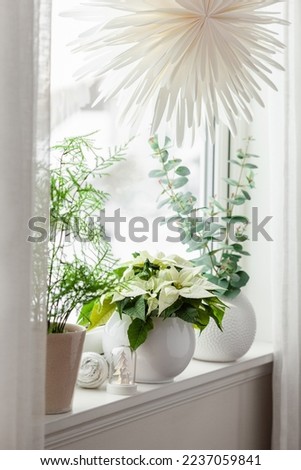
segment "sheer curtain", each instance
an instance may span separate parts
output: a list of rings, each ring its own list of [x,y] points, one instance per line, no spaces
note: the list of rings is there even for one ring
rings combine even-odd
[[[301,137],[301,57],[300,52],[301,30],[301,0],[289,0],[285,5],[287,16],[291,24],[287,31],[286,72],[283,77],[282,88],[271,108],[270,137],[269,149],[271,178],[273,183],[272,190],[276,229],[276,235],[273,245],[273,264],[272,268],[273,278],[273,298],[271,304],[274,316],[275,326],[274,410],[273,449],[301,449],[301,290]]]
[[[43,216],[47,205],[47,181],[49,122],[49,95],[50,13],[51,0],[1,0],[0,9],[0,179],[1,228],[0,233],[0,319],[0,449],[43,449],[44,429],[44,377],[46,325],[43,304],[43,294],[45,275],[44,245],[26,241],[29,235],[28,222],[34,216]],[[39,278],[39,284],[33,282]],[[41,292],[35,290],[38,285]]]

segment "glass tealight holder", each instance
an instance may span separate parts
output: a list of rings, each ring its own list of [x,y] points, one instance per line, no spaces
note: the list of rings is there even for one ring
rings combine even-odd
[[[135,382],[136,357],[136,353],[132,351],[130,347],[126,346],[122,346],[112,349],[109,359],[109,377],[107,386],[107,390],[109,393],[123,395],[130,395],[135,394],[137,390],[137,386]]]

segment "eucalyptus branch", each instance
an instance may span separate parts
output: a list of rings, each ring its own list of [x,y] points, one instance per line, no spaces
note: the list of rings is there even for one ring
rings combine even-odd
[[[181,159],[169,157],[170,139],[166,138],[164,146],[159,145],[156,135],[150,141],[150,145],[153,150],[153,158],[159,162],[160,168],[150,172],[150,177],[158,179],[162,189],[160,198],[165,195],[167,199],[161,200],[158,207],[166,206],[176,215],[181,232],[181,242],[187,246],[187,252],[198,252],[198,257],[193,260],[195,264],[201,266],[203,272],[210,281],[223,288],[227,297],[235,297],[243,286],[248,282],[249,276],[242,269],[240,265],[241,257],[250,255],[243,248],[243,243],[248,240],[246,229],[249,223],[248,219],[243,215],[235,215],[235,209],[251,200],[249,190],[254,188],[254,175],[253,170],[258,168],[249,159],[258,157],[249,153],[249,145],[252,138],[248,138],[245,150],[238,150],[236,157],[230,160],[231,165],[240,166],[238,180],[225,177],[225,183],[234,189],[229,198],[220,202],[216,198],[212,198],[208,206],[200,209],[197,204],[197,198],[190,192],[183,190],[189,181],[190,170],[183,164]],[[196,219],[195,226],[192,226],[193,214],[201,213],[202,217]],[[218,223],[215,223],[215,218],[218,218]]]

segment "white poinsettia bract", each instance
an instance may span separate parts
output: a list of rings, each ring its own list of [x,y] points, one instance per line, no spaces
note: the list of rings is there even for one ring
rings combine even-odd
[[[243,116],[248,122],[252,119],[250,103],[254,100],[263,105],[260,94],[262,81],[275,88],[270,77],[274,68],[283,69],[273,56],[284,47],[270,26],[276,23],[285,24],[278,14],[265,8],[280,3],[281,0],[99,0],[85,1],[79,13],[82,19],[99,20],[99,27],[93,27],[78,39],[78,49],[86,53],[88,61],[79,74],[102,78],[98,100],[108,99],[117,95],[120,99],[118,107],[121,117],[135,127],[141,122],[144,114],[151,111],[152,119],[152,133],[156,133],[162,122],[169,123],[176,131],[178,145],[183,142],[185,132],[190,129],[193,137],[202,122],[206,122],[212,135],[215,122],[223,122],[236,134],[235,117]],[[103,11],[109,7],[115,16],[104,23]]]

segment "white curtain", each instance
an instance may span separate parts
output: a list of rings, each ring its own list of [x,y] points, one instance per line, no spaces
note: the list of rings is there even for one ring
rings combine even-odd
[[[301,449],[301,285],[301,85],[301,55],[300,51],[301,33],[301,0],[288,0],[285,5],[287,17],[292,24],[287,30],[287,48],[285,62],[286,72],[283,76],[280,92],[271,104],[270,143],[269,147],[271,179],[273,183],[272,200],[276,226],[276,234],[273,246],[273,297],[271,303],[275,324],[275,357],[273,398],[274,410],[273,449]]]
[[[0,439],[0,449],[43,449],[44,431],[44,381],[46,325],[43,304],[43,290],[45,286],[45,244],[29,243],[27,239],[29,235],[38,235],[29,231],[28,222],[34,216],[43,216],[47,203],[47,181],[49,122],[49,92],[50,12],[51,0],[0,0],[0,176],[1,180],[0,189],[1,222],[0,235]],[[39,292],[32,288],[39,277]]]

